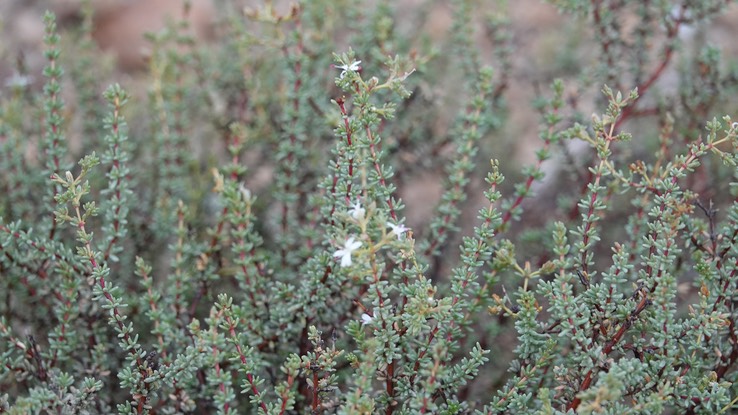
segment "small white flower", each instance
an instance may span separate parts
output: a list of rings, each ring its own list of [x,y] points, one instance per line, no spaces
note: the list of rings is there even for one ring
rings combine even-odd
[[[734,122],[731,124],[731,128],[734,129],[738,129],[738,122]]]
[[[342,70],[341,74],[339,75],[340,79],[343,79],[347,73],[347,71],[351,71],[355,72],[359,70],[360,66],[361,60],[357,60],[359,61],[353,61],[351,64],[347,65],[336,65],[335,67]]]
[[[361,205],[359,200],[357,199],[356,203],[351,203],[351,207],[349,210],[349,215],[356,220],[361,220],[363,219],[365,214],[365,210]]]
[[[373,320],[373,317],[366,313],[364,313],[361,315],[362,325],[366,325],[370,324]]]
[[[378,311],[375,307],[375,309],[373,309],[371,314],[365,313],[361,314],[362,325],[367,325],[372,323],[374,319],[378,317]]]
[[[406,227],[402,224],[398,224],[396,225],[390,222],[387,222],[387,226],[391,228],[391,233],[396,235],[398,240],[401,240],[402,235],[410,229]]]
[[[251,199],[251,191],[242,183],[240,183],[239,186],[239,190],[244,200],[247,201]]]
[[[349,237],[346,241],[343,248],[336,251],[333,255],[335,257],[341,257],[340,267],[346,267],[352,264],[351,254],[361,246],[361,242],[356,241],[354,237]]]

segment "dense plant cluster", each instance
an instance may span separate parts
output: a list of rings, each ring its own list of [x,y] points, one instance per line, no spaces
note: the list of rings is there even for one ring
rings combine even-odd
[[[738,408],[736,300],[738,285],[738,124],[729,117],[738,88],[738,63],[700,37],[684,38],[685,28],[703,32],[727,7],[724,1],[643,2],[569,0],[551,2],[578,28],[550,68],[557,77],[537,102],[541,144],[533,164],[521,168],[504,152],[510,106],[507,95],[515,73],[513,25],[505,4],[452,0],[453,26],[440,44],[421,36],[425,14],[399,16],[392,1],[307,1],[281,9],[270,4],[249,10],[235,0],[220,0],[219,42],[204,47],[189,35],[186,19],[152,35],[145,97],[121,86],[91,40],[92,7],[84,1],[82,25],[62,32],[47,12],[42,88],[35,88],[22,70],[1,89],[0,108],[0,413],[110,414],[245,413],[384,414],[731,413]],[[444,180],[431,221],[409,224],[401,195],[424,173]]]

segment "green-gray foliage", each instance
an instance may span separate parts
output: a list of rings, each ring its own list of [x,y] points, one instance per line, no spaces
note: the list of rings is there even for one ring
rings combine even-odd
[[[239,1],[221,0],[218,43],[200,46],[183,21],[151,36],[147,97],[131,94],[115,82],[99,97],[110,74],[90,39],[92,17],[88,2],[80,31],[58,32],[53,14],[46,13],[44,89],[8,83],[0,102],[0,412],[77,414],[288,413],[390,414],[729,413],[738,409],[736,299],[738,284],[738,124],[725,113],[736,108],[737,66],[709,44],[690,50],[679,35],[685,26],[703,28],[724,10],[724,2],[553,1],[571,23],[583,26],[592,39],[569,44],[567,69],[538,100],[541,146],[532,165],[520,167],[492,142],[505,134],[514,40],[503,1],[487,14],[488,2],[453,0],[453,24],[444,44],[416,38],[425,15],[398,17],[392,1],[306,1],[281,10],[268,6],[244,11]],[[400,193],[421,170],[447,178],[432,220],[409,230]],[[472,232],[463,232],[465,205],[481,201]],[[658,83],[670,69],[681,80],[675,88]],[[476,39],[483,30],[494,50],[480,50]],[[433,122],[455,112],[447,132]],[[483,200],[469,196],[484,181]],[[434,91],[444,91],[454,99],[440,100]],[[81,151],[70,145],[73,136],[81,140]]]

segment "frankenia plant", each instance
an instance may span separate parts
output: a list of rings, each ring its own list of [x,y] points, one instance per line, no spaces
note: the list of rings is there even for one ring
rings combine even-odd
[[[579,31],[561,49],[571,58],[564,69],[551,62],[551,72],[561,75],[536,101],[540,146],[531,165],[521,167],[504,151],[511,130],[509,106],[529,104],[512,101],[508,92],[516,78],[511,22],[502,3],[488,13],[484,4],[463,0],[452,1],[453,23],[443,42],[418,41],[425,14],[398,16],[393,2],[365,3],[320,1],[298,3],[284,10],[272,5],[247,10],[237,1],[220,1],[219,41],[204,47],[189,35],[186,18],[151,36],[150,71],[140,75],[146,93],[114,83],[92,41],[93,8],[86,2],[81,27],[58,31],[53,14],[46,14],[44,87],[12,80],[0,97],[0,410],[12,414],[338,413],[363,414],[731,413],[736,410],[738,227],[738,123],[725,114],[735,111],[736,72],[715,46],[684,43],[682,27],[703,28],[723,11],[724,3],[705,0],[696,3],[554,2]],[[429,220],[416,219],[417,200],[401,198],[429,174],[442,185]],[[33,79],[19,67],[16,79]],[[479,48],[480,34],[493,50]],[[680,77],[679,85],[667,85],[668,77]]]

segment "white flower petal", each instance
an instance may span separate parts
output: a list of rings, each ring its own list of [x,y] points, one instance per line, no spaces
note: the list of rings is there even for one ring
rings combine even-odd
[[[359,248],[362,244],[360,241],[353,241],[353,238],[352,238],[346,243],[345,248],[345,249],[349,251],[353,251]]]
[[[356,241],[354,237],[349,237],[346,241],[343,248],[336,251],[332,256],[341,258],[340,267],[346,267],[352,265],[351,253],[354,251],[360,247],[362,243],[360,241]]]
[[[242,195],[244,200],[247,201],[251,199],[251,191],[242,183],[240,183],[239,186],[239,190]]]
[[[351,204],[351,208],[349,211],[350,216],[356,220],[361,220],[364,218],[365,214],[365,210],[361,205],[359,200],[357,200],[356,203]]]
[[[403,234],[409,230],[409,228],[407,228],[402,224],[400,224],[396,225],[390,222],[387,222],[386,225],[392,229],[391,233],[396,235],[398,240],[400,240],[401,239]]]
[[[342,71],[339,76],[340,80],[344,78],[348,71],[352,71],[355,72],[359,70],[360,66],[361,60],[357,60],[359,61],[354,61],[347,65],[346,64],[342,65],[335,65],[335,68],[338,69],[342,70]]]

